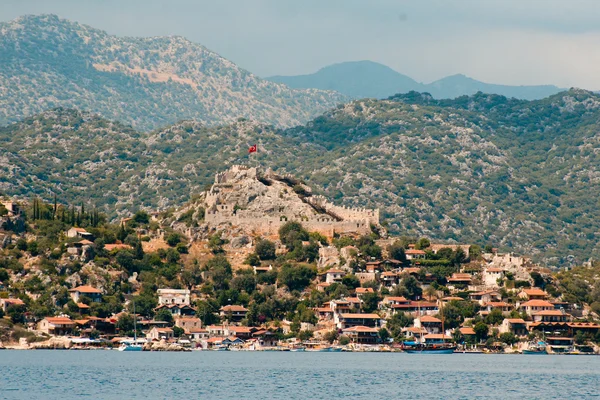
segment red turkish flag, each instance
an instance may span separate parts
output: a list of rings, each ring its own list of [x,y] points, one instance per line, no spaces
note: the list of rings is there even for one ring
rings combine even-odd
[[[254,145],[249,147],[248,151],[249,155],[251,153],[257,152],[257,146],[256,144]]]

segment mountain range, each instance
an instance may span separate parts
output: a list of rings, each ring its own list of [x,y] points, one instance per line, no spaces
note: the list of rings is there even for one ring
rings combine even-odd
[[[77,108],[98,113],[107,118],[121,121],[142,130],[150,130],[184,119],[194,119],[208,125],[231,123],[242,116],[278,126],[292,126],[305,122],[348,98],[338,93],[313,89],[291,89],[286,86],[261,79],[204,47],[180,37],[124,38],[108,35],[106,32],[50,15],[21,17],[9,22],[0,23],[0,125],[57,107]]]
[[[214,173],[235,164],[257,164],[282,173],[291,172],[340,205],[378,208],[392,233],[455,242],[491,244],[504,250],[533,255],[534,259],[558,266],[600,257],[600,164],[599,95],[581,90],[569,90],[542,100],[527,101],[480,93],[451,100],[435,100],[431,95],[414,92],[394,96],[386,100],[364,99],[341,105],[301,126],[283,129],[242,118],[231,124],[211,127],[194,121],[179,122],[151,132],[143,132],[93,114],[67,109],[53,109],[0,129],[0,193],[27,197],[36,194],[50,200],[56,192],[60,202],[78,203],[82,200],[110,211],[116,208],[123,215],[140,208],[167,208],[180,205],[213,181]],[[248,156],[248,145],[258,143],[258,153]]]
[[[383,99],[398,93],[406,93],[410,91],[426,92],[439,99],[454,98],[464,95],[471,95],[479,92],[502,95],[508,97],[531,100],[544,98],[564,90],[552,85],[528,86],[514,86],[490,84],[478,81],[461,74],[446,77],[428,84],[423,84],[384,65],[370,61],[356,61],[336,64],[325,67],[312,74],[293,76],[273,76],[265,79],[278,83],[284,84],[291,88],[309,88],[335,91],[355,99],[362,98],[374,98]]]

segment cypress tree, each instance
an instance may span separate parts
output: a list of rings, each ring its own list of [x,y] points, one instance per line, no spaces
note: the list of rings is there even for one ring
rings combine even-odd
[[[56,219],[57,215],[57,196],[58,195],[54,194],[54,204],[52,218],[53,220]]]

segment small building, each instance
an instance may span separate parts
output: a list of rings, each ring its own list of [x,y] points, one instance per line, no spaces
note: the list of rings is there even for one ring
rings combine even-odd
[[[414,326],[418,328],[424,328],[428,333],[433,334],[437,334],[442,332],[442,321],[435,317],[427,315],[418,317],[414,321]]]
[[[505,318],[499,328],[499,333],[512,333],[517,336],[527,336],[528,332],[527,323],[523,319],[519,318]]]
[[[512,305],[503,301],[497,301],[495,302],[489,302],[484,304],[481,311],[489,313],[495,309],[499,309],[504,314],[510,313],[512,309]]]
[[[368,288],[359,287],[355,289],[356,296],[360,298],[362,295],[370,293],[370,294],[374,293],[374,289],[369,287],[370,288]]]
[[[182,316],[175,318],[175,326],[182,328],[186,333],[193,329],[198,329],[202,328],[202,322],[199,318],[195,317],[187,316]]]
[[[38,323],[37,328],[38,331],[51,335],[55,335],[59,336],[71,334],[77,323],[68,317],[58,316],[60,317],[47,317],[43,319]]]
[[[531,315],[534,322],[568,322],[572,320],[572,316],[568,314],[561,310],[551,309],[553,310],[545,310],[536,312]]]
[[[0,307],[3,311],[5,314],[9,306],[21,306],[26,304],[20,299],[10,298],[3,299],[5,298],[0,298]]]
[[[246,317],[249,310],[244,307],[240,305],[228,305],[220,308],[220,316],[227,319],[231,322],[239,322]]]
[[[346,336],[350,339],[352,343],[361,344],[377,344],[380,340],[378,333],[378,329],[370,327],[364,326],[354,326],[342,330],[342,334]]]
[[[168,304],[190,305],[190,290],[186,289],[175,289],[166,288],[157,290],[158,296],[158,305]]]
[[[467,273],[453,273],[451,277],[448,279],[448,283],[454,285],[463,285],[467,286],[471,284],[472,280],[472,275]]]
[[[380,280],[384,287],[392,287],[398,284],[399,282],[399,276],[397,272],[391,271],[387,271],[380,274]]]
[[[421,342],[423,341],[423,337],[428,334],[427,330],[425,328],[412,326],[410,327],[406,327],[401,330],[404,335],[408,338],[410,338],[415,339],[413,340],[417,342]]]
[[[325,282],[328,283],[341,283],[343,278],[346,274],[346,272],[342,270],[336,269],[330,269],[324,273],[325,275]]]
[[[422,250],[418,250],[413,248],[414,249],[409,249],[405,251],[406,258],[407,260],[411,260],[424,259],[426,254],[426,252]]]
[[[373,313],[344,313],[335,315],[336,323],[339,329],[344,329],[355,326],[360,326],[375,327],[380,325],[381,316]]]
[[[539,288],[533,287],[535,288],[525,288],[520,291],[518,295],[519,298],[527,300],[546,300],[548,297],[548,293],[547,293],[543,290]]]
[[[161,328],[154,326],[148,333],[147,331],[146,338],[149,340],[168,340],[173,338],[174,337],[174,333],[173,329],[166,327]]]
[[[554,310],[554,305],[544,300],[530,300],[521,304],[520,307],[522,309],[526,312],[527,315],[531,316],[535,313],[542,311],[550,310]]]
[[[83,295],[88,298],[93,302],[101,302],[102,298],[102,291],[93,287],[87,285],[83,285],[72,289],[69,289],[69,293],[72,299],[76,303],[81,303],[80,299]]]
[[[273,268],[272,265],[268,265],[270,266],[253,266],[253,270],[255,275],[257,275],[262,274],[267,272],[272,271]]]
[[[482,276],[484,285],[487,287],[492,287],[496,288],[499,286],[498,282],[504,278],[505,274],[504,270],[500,268],[496,268],[488,267],[483,272]]]
[[[501,301],[502,297],[498,291],[492,290],[484,291],[473,293],[469,295],[470,299],[477,302],[481,305],[483,305],[490,302]]]
[[[92,241],[93,241],[94,238],[92,234],[86,231],[85,229],[76,227],[71,227],[67,232],[67,237],[72,238],[77,238],[86,239]]]

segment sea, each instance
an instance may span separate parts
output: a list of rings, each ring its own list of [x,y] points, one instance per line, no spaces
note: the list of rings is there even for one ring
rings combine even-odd
[[[583,399],[600,398],[600,356],[467,354],[429,355],[398,353],[239,352],[120,352],[112,350],[47,350],[25,351],[1,350],[0,355],[0,399],[236,399],[442,399]]]

